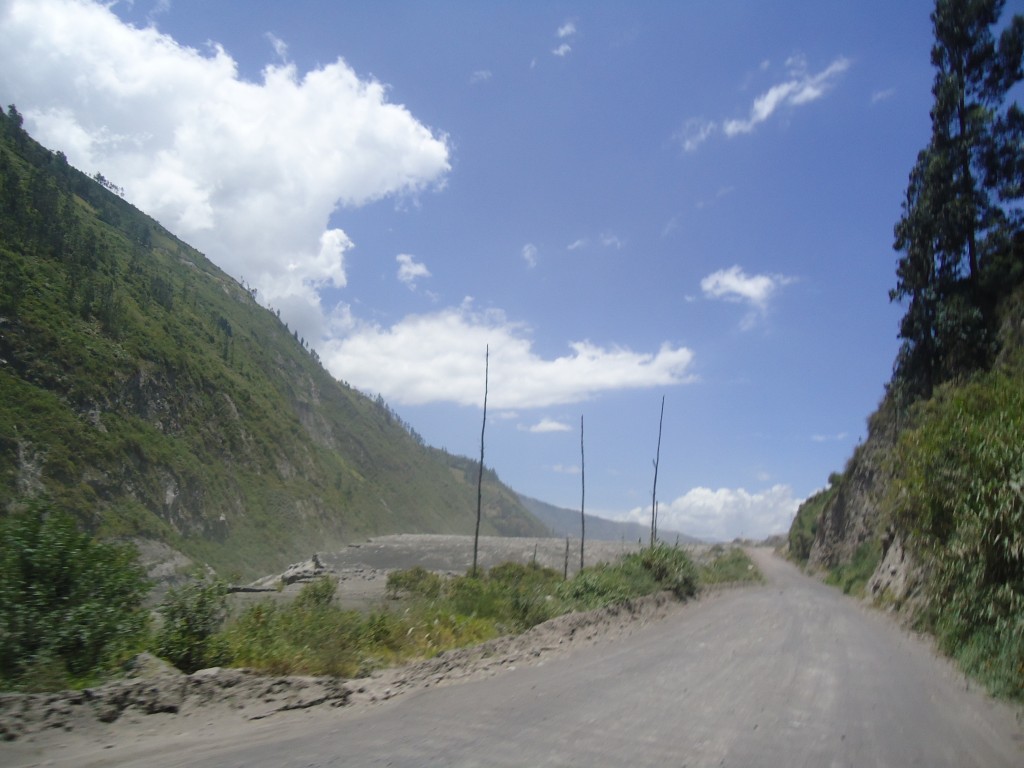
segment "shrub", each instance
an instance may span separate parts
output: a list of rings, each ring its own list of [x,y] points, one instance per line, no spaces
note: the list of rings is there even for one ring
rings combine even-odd
[[[388,574],[387,581],[387,594],[393,598],[397,598],[402,591],[412,596],[433,599],[440,595],[442,584],[442,578],[437,574],[427,570],[420,565],[413,568],[393,571]]]
[[[718,545],[709,552],[713,559],[702,564],[699,570],[701,584],[705,585],[714,584],[761,581],[764,577],[741,547],[725,547]]]
[[[225,642],[217,634],[225,619],[227,612],[226,603],[227,587],[220,579],[207,582],[196,581],[170,591],[158,610],[164,619],[156,638],[155,653],[173,664],[184,672],[191,673],[203,668],[222,665],[230,660]]]
[[[312,609],[330,606],[334,599],[337,588],[337,578],[329,576],[323,576],[303,586],[295,600],[295,607],[299,609]]]
[[[850,562],[831,569],[825,579],[826,583],[840,587],[845,594],[862,595],[869,580],[880,562],[882,554],[880,541],[876,538],[870,538],[862,543],[855,552]]]
[[[643,549],[638,553],[630,555],[626,558],[638,558],[640,563],[663,588],[670,591],[678,598],[685,599],[694,596],[698,589],[698,575],[697,568],[685,550],[660,545]]]
[[[141,604],[150,587],[133,547],[100,541],[78,530],[72,517],[37,503],[0,521],[0,685],[26,689],[52,689],[88,682],[108,665],[133,649],[143,636],[147,619]]]
[[[616,565],[600,564],[585,569],[577,573],[575,577],[559,586],[558,593],[559,597],[577,609],[587,610],[622,601],[656,591],[660,586],[635,555],[631,556]]]
[[[1024,691],[1024,643],[1020,642],[1024,611],[1024,390],[1019,379],[997,372],[981,376],[959,389],[940,389],[932,399],[917,410],[917,427],[904,433],[898,445],[895,477],[887,503],[898,529],[912,531],[911,545],[929,567],[929,606],[925,618],[938,635],[940,645],[997,690]]]

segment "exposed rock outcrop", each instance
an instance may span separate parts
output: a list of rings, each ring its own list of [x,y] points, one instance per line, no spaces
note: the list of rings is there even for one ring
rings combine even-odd
[[[867,541],[879,535],[879,517],[889,475],[889,457],[895,442],[895,413],[887,398],[869,421],[869,433],[865,442],[859,445],[848,462],[835,494],[822,512],[807,563],[813,567],[831,568],[851,561],[858,548]]]

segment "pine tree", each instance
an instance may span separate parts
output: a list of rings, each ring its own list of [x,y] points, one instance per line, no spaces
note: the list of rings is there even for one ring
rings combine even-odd
[[[1013,17],[996,42],[994,31],[1006,0],[938,0],[931,15],[935,36],[931,59],[936,71],[933,87],[932,134],[928,146],[922,150],[911,173],[901,218],[894,228],[894,248],[903,254],[897,265],[897,287],[890,293],[891,299],[909,301],[899,332],[904,341],[896,366],[896,380],[914,396],[929,397],[934,385],[988,365],[993,355],[994,308],[998,298],[1024,276],[1013,263],[1020,251],[1012,246],[1020,234],[1022,219],[1020,205],[1024,183],[1024,116],[1015,103],[1003,109],[1009,92],[1022,78],[1022,54],[1024,50],[1024,16]]]

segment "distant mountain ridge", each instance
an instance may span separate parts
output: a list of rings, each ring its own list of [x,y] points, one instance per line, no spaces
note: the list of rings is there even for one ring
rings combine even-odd
[[[551,530],[555,536],[564,537],[579,538],[581,533],[579,512],[559,507],[519,494],[519,498],[526,509]],[[586,538],[603,541],[614,541],[639,539],[646,544],[650,538],[650,526],[631,522],[614,521],[584,513]],[[673,543],[677,540],[681,543],[702,543],[700,539],[673,530],[661,530],[658,538],[668,543]]]
[[[43,148],[27,134],[14,107],[0,114],[0,514],[37,497],[74,513],[89,527],[105,535],[159,541],[227,574],[257,576],[319,551],[382,533],[471,533],[475,525],[477,462],[429,447],[379,397],[375,400],[334,379],[321,365],[315,352],[251,291],[115,193],[117,187],[101,177],[90,178],[70,166],[63,154]],[[485,473],[483,534],[545,536],[546,530],[490,469]]]

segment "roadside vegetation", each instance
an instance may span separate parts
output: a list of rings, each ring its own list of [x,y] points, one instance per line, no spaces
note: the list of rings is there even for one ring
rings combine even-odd
[[[962,387],[940,389],[933,398],[918,405],[914,427],[903,432],[896,449],[895,480],[889,491],[887,514],[894,524],[911,535],[916,553],[929,573],[927,607],[916,617],[918,625],[936,634],[940,647],[997,693],[1024,699],[1024,390],[1021,372],[996,371],[981,375]]]
[[[900,217],[895,224],[896,282],[889,296],[905,310],[898,330],[902,342],[883,402],[869,424],[869,442],[858,448],[839,481],[801,506],[789,535],[790,557],[805,563],[816,540],[832,570],[825,579],[851,594],[861,594],[888,546],[898,540],[913,568],[911,593],[895,595],[887,587],[872,597],[881,604],[904,610],[918,627],[934,634],[940,647],[997,695],[1024,700],[1024,208],[1024,115],[1015,97],[1024,78],[1024,14],[1004,17],[1005,0],[982,0],[972,3],[936,0],[931,18],[934,30],[932,132],[911,170]],[[848,540],[831,549],[848,530],[860,539],[866,529],[873,534],[851,553]],[[855,485],[860,500],[849,504],[832,489]],[[817,530],[827,525],[833,542]]]
[[[367,613],[348,609],[337,602],[337,580],[327,576],[304,586],[296,598],[287,603],[269,599],[256,602],[229,617],[226,585],[218,580],[197,581],[170,591],[153,615],[143,607],[149,584],[131,547],[105,543],[79,531],[71,517],[38,505],[0,520],[0,690],[29,691],[87,687],[115,675],[121,663],[147,648],[187,673],[213,666],[245,667],[269,674],[358,676],[380,668],[523,631],[569,611],[590,610],[666,590],[682,601],[695,596],[704,585],[760,580],[761,576],[741,548],[715,547],[695,561],[685,549],[660,545],[624,556],[620,561],[589,566],[567,581],[558,571],[535,564],[505,563],[474,575],[446,577],[419,567],[390,573],[385,601]]]

